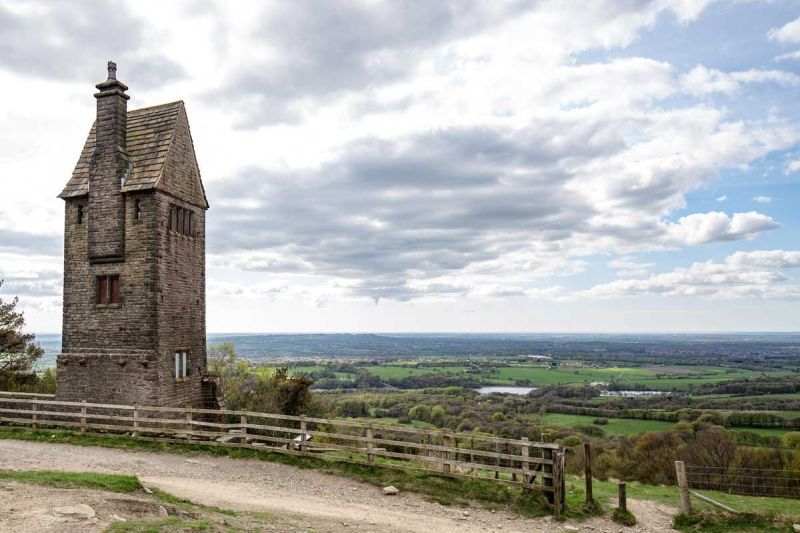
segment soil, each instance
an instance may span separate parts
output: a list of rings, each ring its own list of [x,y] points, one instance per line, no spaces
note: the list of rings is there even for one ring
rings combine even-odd
[[[551,518],[523,518],[507,512],[445,506],[427,500],[424,495],[404,491],[395,496],[385,496],[380,487],[350,479],[306,469],[251,459],[235,459],[205,455],[192,456],[45,443],[2,440],[0,444],[0,469],[120,473],[137,475],[145,486],[159,489],[196,503],[238,511],[236,520],[252,520],[246,528],[264,531],[375,532],[435,532],[440,533],[589,531],[600,533],[672,531],[670,525],[676,510],[659,503],[629,499],[628,506],[639,522],[635,527],[623,527],[605,517],[586,520],[557,522]],[[80,529],[84,533],[102,530],[119,517],[126,520],[159,516],[158,504],[147,494],[123,495],[85,489],[56,489],[4,482],[0,487],[0,531],[62,532]],[[94,518],[59,513],[57,508],[86,504],[97,514]],[[220,516],[212,517],[223,531]]]

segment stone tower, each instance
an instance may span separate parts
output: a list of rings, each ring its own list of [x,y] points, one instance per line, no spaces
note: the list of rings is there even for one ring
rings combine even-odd
[[[116,79],[116,64],[108,62],[108,79],[96,85],[97,116],[69,182],[59,196],[65,201],[64,280],[62,350],[57,359],[57,397],[62,400],[145,405],[213,407],[215,388],[206,371],[205,296],[205,214],[208,206],[199,172],[183,101],[128,111],[127,86]]]

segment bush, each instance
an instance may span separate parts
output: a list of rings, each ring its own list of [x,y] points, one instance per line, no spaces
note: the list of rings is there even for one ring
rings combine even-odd
[[[599,425],[607,425],[609,422],[610,421],[606,418],[595,418],[592,422],[592,424]]]

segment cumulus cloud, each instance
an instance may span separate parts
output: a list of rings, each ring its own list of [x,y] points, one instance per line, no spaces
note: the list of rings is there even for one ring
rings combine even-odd
[[[771,250],[769,251],[737,252],[729,256],[721,263],[710,261],[693,263],[689,268],[679,267],[668,273],[655,274],[643,279],[632,279],[618,280],[596,286],[576,293],[577,297],[592,298],[614,298],[626,296],[654,295],[673,296],[701,296],[709,298],[728,299],[748,297],[754,298],[800,299],[800,286],[785,271],[800,267],[800,251]]]
[[[784,43],[800,43],[800,17],[787,23],[779,28],[772,28],[768,33],[769,39]]]
[[[770,217],[761,213],[755,212],[736,213],[730,216],[722,212],[710,212],[706,213],[698,213],[682,217],[675,223],[667,224],[667,230],[670,237],[677,243],[695,245],[711,242],[752,238],[761,232],[779,227],[777,223]]]

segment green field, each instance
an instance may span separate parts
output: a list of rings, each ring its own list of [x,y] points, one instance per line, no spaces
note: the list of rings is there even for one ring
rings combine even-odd
[[[635,435],[641,433],[652,431],[659,431],[669,429],[673,424],[669,422],[656,421],[650,420],[626,419],[608,419],[608,424],[594,426],[603,430],[606,435]],[[544,421],[546,425],[556,427],[562,427],[571,428],[578,425],[593,425],[592,421],[597,417],[565,414],[549,413],[545,415]]]
[[[466,366],[445,366],[417,367],[394,365],[383,365],[379,366],[369,366],[363,368],[385,380],[396,380],[411,376],[428,375],[432,374],[443,375],[460,376],[464,375],[467,368]]]
[[[660,370],[656,368],[632,367],[614,367],[598,368],[584,367],[572,368],[562,367],[556,368],[525,366],[510,366],[508,367],[498,367],[496,373],[481,374],[494,384],[513,384],[516,380],[527,379],[534,386],[577,383],[607,382],[614,381],[622,384],[643,385],[654,390],[686,390],[693,386],[740,378],[752,378],[763,374],[755,371],[706,366],[694,367],[684,367],[686,374],[673,372],[677,367],[668,367],[670,371]],[[785,375],[787,371],[773,372],[769,375]]]

